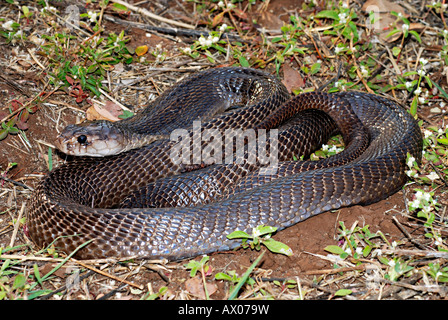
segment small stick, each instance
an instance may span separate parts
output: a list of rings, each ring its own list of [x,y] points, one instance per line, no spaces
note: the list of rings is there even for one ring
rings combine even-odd
[[[13,232],[9,246],[9,247],[13,247],[17,234],[20,225],[20,221],[24,212],[25,208],[25,202],[23,202],[22,205],[21,209],[17,218],[16,223],[15,223]]]
[[[195,29],[195,26],[165,18],[152,13],[149,11],[143,8],[139,8],[124,1],[118,0],[113,0],[111,1],[122,5],[125,6],[131,10],[146,16],[153,19],[173,25],[177,25],[177,26],[189,29]]]
[[[120,282],[125,283],[131,286],[141,289],[143,289],[143,286],[139,285],[121,278],[110,274],[101,270],[100,270],[78,260],[72,259],[75,262],[88,269],[105,276],[113,279]]]

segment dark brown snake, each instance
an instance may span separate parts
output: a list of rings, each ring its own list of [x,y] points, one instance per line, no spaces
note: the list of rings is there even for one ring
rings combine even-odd
[[[146,146],[103,158],[93,157],[79,157],[67,162],[54,170],[39,183],[28,204],[27,222],[31,238],[40,247],[54,243],[55,247],[69,253],[90,240],[94,240],[77,252],[77,257],[84,258],[139,256],[145,258],[159,258],[180,259],[233,248],[240,244],[240,240],[229,240],[226,236],[237,229],[251,233],[253,228],[260,225],[270,225],[282,229],[322,212],[356,204],[368,204],[385,198],[400,189],[406,181],[406,158],[408,153],[419,161],[421,157],[422,139],[419,125],[400,105],[379,96],[358,92],[328,94],[316,92],[301,94],[291,99],[284,86],[274,77],[258,70],[239,68],[218,68],[196,74],[172,87],[141,113],[134,117],[120,122],[121,128],[133,128],[136,135],[147,134],[156,135],[159,139]],[[191,177],[178,183],[174,176],[187,170],[185,164],[173,164],[169,154],[176,142],[164,138],[177,128],[191,129],[194,120],[201,119],[201,129],[217,128],[221,133],[226,128],[243,129],[267,129],[277,127],[296,114],[306,109],[318,109],[328,114],[338,126],[346,144],[345,151],[322,161],[283,161],[279,163],[275,174],[261,175],[259,169],[250,169],[248,173],[233,164],[215,165],[178,175]],[[175,204],[181,202],[189,195],[206,201],[192,206],[153,208],[117,208],[126,196],[140,189],[144,195],[152,182],[152,189],[161,190],[170,186],[164,193],[173,194]],[[84,150],[90,143],[75,130],[71,130],[82,146],[71,145],[70,148]],[[315,131],[332,124],[323,118],[309,125]],[[220,194],[217,201],[207,201],[207,192]]]

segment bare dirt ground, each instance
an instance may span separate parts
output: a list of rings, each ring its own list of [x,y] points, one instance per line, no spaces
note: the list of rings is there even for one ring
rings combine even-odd
[[[400,282],[401,286],[393,286],[387,278],[377,282],[378,287],[367,287],[366,266],[353,261],[339,265],[348,269],[343,273],[334,272],[334,261],[329,258],[325,246],[340,244],[339,222],[343,221],[347,228],[369,225],[371,233],[381,231],[390,243],[395,241],[403,243],[403,248],[414,249],[411,239],[424,240],[425,226],[411,217],[405,201],[410,198],[415,186],[411,185],[383,201],[367,206],[356,206],[322,214],[277,233],[273,238],[290,246],[294,254],[290,257],[267,251],[252,275],[256,283],[245,287],[240,299],[271,297],[281,299],[325,299],[334,298],[338,289],[347,288],[353,292],[345,298],[412,298],[438,299],[446,297],[441,290],[435,293],[408,288],[414,293],[403,294],[404,287],[420,283],[422,276],[408,276]],[[1,50],[0,57],[0,105],[2,109],[8,108],[15,99],[23,102],[40,94],[49,96],[29,118],[25,132],[26,140],[19,134],[10,134],[0,142],[0,172],[4,172],[10,163],[18,163],[3,175],[7,180],[0,180],[0,248],[25,244],[30,245],[7,252],[13,261],[19,261],[20,256],[25,258],[16,267],[25,270],[27,278],[32,276],[33,264],[37,265],[42,275],[51,270],[59,261],[47,254],[36,255],[49,261],[29,258],[40,249],[34,246],[27,236],[26,223],[17,225],[16,220],[31,191],[26,186],[34,188],[42,176],[48,173],[48,146],[65,126],[83,119],[90,104],[85,100],[78,104],[66,91],[58,90],[47,82],[45,65],[39,66],[36,61],[48,62],[40,56],[30,56],[30,50],[36,48],[36,43],[16,41],[10,44],[0,37]],[[52,293],[44,298],[57,299],[141,299],[165,286],[169,290],[159,298],[168,299],[195,299],[204,297],[202,284],[192,284],[189,272],[184,266],[187,261],[169,263],[165,265],[151,264],[137,261],[125,263],[100,262],[88,265],[68,264],[55,273],[55,277],[41,286]],[[114,97],[127,106],[136,106],[136,111],[176,81],[192,72],[211,67],[236,63],[235,59],[210,61],[203,57],[188,60],[178,50],[192,43],[196,38],[169,35],[115,23],[105,19],[102,24],[107,33],[125,30],[130,39],[128,46],[134,49],[145,44],[152,52],[159,44],[166,55],[165,62],[157,63],[154,56],[148,55],[149,64],[144,67],[125,66],[121,74],[110,72],[112,89],[120,77],[142,77],[154,67],[162,70],[138,84],[142,89],[126,88],[112,93]],[[242,30],[256,19],[257,25],[278,32],[284,23],[289,23],[289,15],[305,16],[323,9],[323,2],[307,11],[295,0],[272,0],[258,3],[250,11],[244,4],[236,4],[251,17],[243,21],[233,15]],[[224,299],[228,297],[231,284],[227,281],[213,280],[216,273],[234,271],[240,276],[247,270],[259,255],[260,251],[239,249],[235,251],[212,254],[208,263],[211,268],[208,278],[212,299]],[[205,15],[197,12],[201,2],[161,1],[144,1],[139,6],[164,17],[195,25],[199,23],[196,30],[207,30],[207,24],[200,24]],[[448,120],[444,113],[432,114],[426,105],[418,110],[420,116],[441,127]],[[45,33],[50,24],[43,25],[41,19],[31,18],[25,30],[28,35]],[[324,83],[338,72],[328,69],[331,75],[326,79],[301,74],[306,87]],[[442,70],[434,70],[431,76],[442,88],[446,88],[446,77],[441,75]],[[161,25],[134,12],[128,19],[157,26]],[[436,189],[441,196],[442,210],[446,210],[446,185]],[[17,7],[8,4],[2,10],[2,16],[17,14]],[[55,167],[63,160],[53,150],[51,161]],[[79,4],[89,10],[101,11],[98,4]],[[387,84],[391,65],[389,61],[381,84]],[[64,2],[49,2],[63,14]],[[308,58],[317,62],[319,54],[311,48]],[[412,45],[408,58],[414,55],[419,48],[419,43]],[[68,286],[74,274],[81,277],[75,286]],[[291,69],[299,70],[299,63],[290,58]],[[405,6],[404,10],[418,21],[415,12]],[[425,53],[431,54],[431,44],[424,42]],[[176,70],[179,61],[185,61],[183,71]],[[327,48],[331,46],[331,40],[321,38]],[[275,73],[274,64],[267,64],[266,69]],[[20,293],[11,291],[9,298],[18,297]],[[436,261],[446,267],[446,257]],[[370,257],[371,265],[382,265],[376,260]],[[288,279],[296,284],[290,288],[285,284]],[[40,8],[35,2],[29,1],[26,5]],[[417,4],[406,2],[412,9]],[[348,77],[344,70],[341,77]],[[371,52],[375,57],[380,52]],[[283,68],[279,76],[284,77]],[[385,63],[383,59],[378,65]]]

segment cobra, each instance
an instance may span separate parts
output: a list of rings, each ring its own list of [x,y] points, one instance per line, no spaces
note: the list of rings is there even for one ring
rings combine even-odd
[[[326,211],[356,204],[368,204],[383,199],[399,190],[406,181],[406,158],[409,153],[420,162],[422,147],[422,136],[418,125],[413,117],[395,102],[376,95],[357,92],[347,92],[330,94],[317,92],[304,93],[292,98],[276,77],[259,70],[229,67],[213,69],[197,73],[173,86],[135,117],[112,124],[100,122],[67,128],[58,139],[58,145],[63,152],[81,155],[53,170],[39,183],[28,203],[27,218],[30,236],[39,247],[54,243],[55,247],[68,253],[89,241],[76,255],[80,258],[88,258],[137,256],[144,258],[159,258],[180,259],[236,247],[240,241],[227,239],[227,235],[236,230],[250,231],[258,225],[270,225],[282,229]],[[259,167],[233,164],[213,165],[189,173],[184,164],[172,163],[169,153],[175,142],[168,138],[173,130],[182,128],[190,132],[194,121],[201,119],[202,130],[215,129],[222,133],[227,129],[255,130],[276,128],[285,124],[290,119],[305,114],[308,119],[313,112],[305,110],[315,110],[319,121],[305,120],[304,125],[310,133],[322,137],[332,133],[334,124],[342,135],[346,146],[344,151],[331,158],[320,161],[280,161],[275,174],[262,175]],[[132,198],[140,199],[155,190],[161,190],[168,194],[173,194],[174,204],[152,209],[151,205],[134,205]],[[320,142],[307,143],[309,138],[292,138],[287,134],[285,139],[297,145],[302,141],[308,154]],[[189,204],[181,203],[187,195],[206,200]],[[217,199],[208,199],[210,194],[218,194]]]

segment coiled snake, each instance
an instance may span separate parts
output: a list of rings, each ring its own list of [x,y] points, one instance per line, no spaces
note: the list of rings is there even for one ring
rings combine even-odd
[[[163,257],[177,259],[233,248],[240,242],[227,239],[227,235],[236,230],[250,231],[261,224],[285,228],[319,213],[345,206],[373,203],[393,194],[406,182],[406,158],[408,153],[420,160],[423,140],[416,120],[397,104],[380,96],[357,92],[328,94],[315,92],[301,94],[291,99],[285,88],[275,77],[258,70],[242,68],[217,68],[195,74],[171,88],[157,99],[141,113],[129,119],[118,122],[116,128],[105,123],[70,128],[59,139],[59,147],[66,153],[78,153],[91,156],[75,158],[54,170],[39,183],[28,204],[27,221],[31,237],[38,246],[53,244],[58,248],[68,253],[89,240],[94,240],[76,253],[79,258],[95,258],[117,256]],[[187,179],[177,184],[174,176],[189,170],[188,165],[173,162],[171,152],[176,143],[170,136],[175,129],[182,128],[192,135],[194,121],[201,120],[201,130],[215,129],[222,133],[226,129],[255,130],[275,128],[299,112],[309,109],[323,110],[335,121],[345,141],[345,150],[333,157],[320,161],[280,161],[271,174],[260,174],[262,169],[230,164],[206,166],[195,172],[186,172]],[[193,196],[195,205],[154,208],[118,208],[125,197],[137,190],[147,190],[146,184],[155,182],[157,191],[171,185],[166,194],[177,194],[177,203],[188,196]],[[308,125],[314,131],[330,126],[332,122],[323,118]],[[116,138],[118,142],[93,142],[106,134]],[[303,137],[294,141],[288,133],[284,139],[297,146],[299,140],[307,144]],[[205,191],[219,194],[218,201],[209,201]],[[132,130],[131,141],[121,137],[120,132]],[[99,130],[91,137],[87,134],[93,127]],[[130,143],[141,139],[145,146]],[[121,146],[127,146],[118,155],[107,155],[120,151]],[[105,157],[93,157],[97,152]],[[332,133],[333,128],[321,136]],[[217,173],[212,178],[210,171]]]

